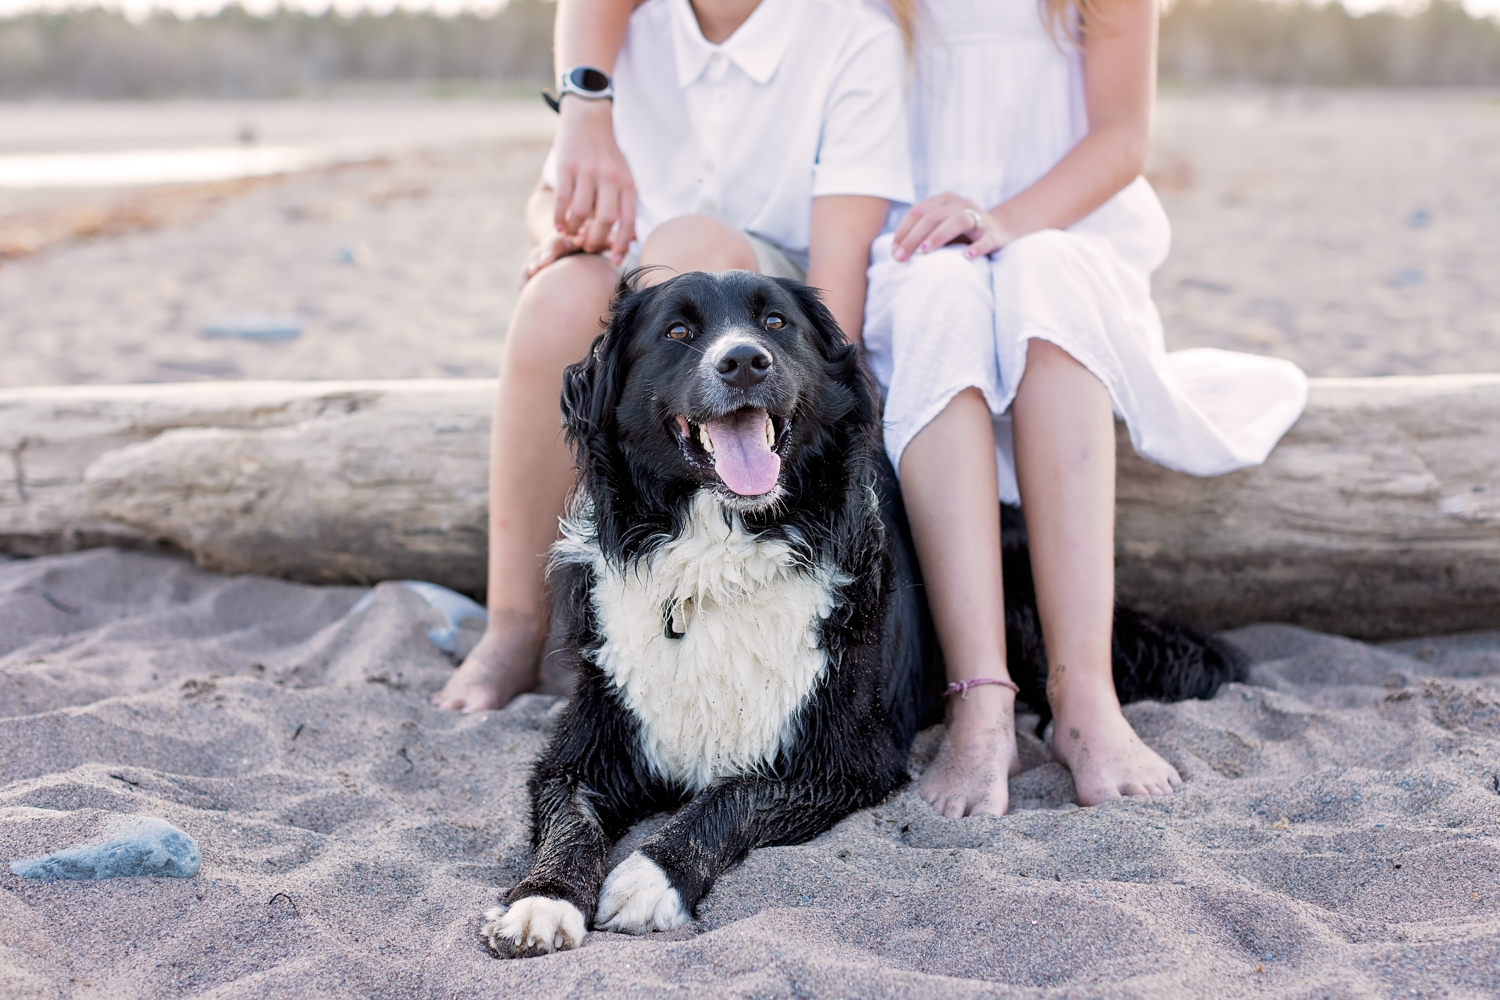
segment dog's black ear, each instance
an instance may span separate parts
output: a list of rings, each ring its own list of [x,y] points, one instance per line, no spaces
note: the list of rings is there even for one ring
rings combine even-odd
[[[846,335],[824,302],[821,291],[804,283],[785,278],[776,278],[778,284],[793,297],[812,324],[819,348],[826,360],[836,362],[845,360],[854,350],[849,344]]]
[[[854,418],[861,423],[875,422],[878,429],[881,396],[878,385],[856,346],[849,343],[844,332],[824,302],[821,291],[806,284],[778,277],[777,282],[795,299],[812,324],[819,349],[827,364],[828,370],[837,382],[853,393],[858,408]]]
[[[593,342],[586,358],[565,368],[561,401],[562,416],[568,440],[581,473],[586,474],[592,461],[605,455],[613,438],[614,417],[626,373],[625,354],[640,311],[653,294],[654,289],[637,290],[636,283],[640,270],[622,275],[603,331]]]

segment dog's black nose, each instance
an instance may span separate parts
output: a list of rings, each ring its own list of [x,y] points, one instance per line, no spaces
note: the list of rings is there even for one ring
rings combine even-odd
[[[764,349],[752,343],[742,343],[734,346],[723,355],[716,364],[716,369],[722,379],[731,385],[741,388],[748,388],[762,382],[772,367],[772,358]]]

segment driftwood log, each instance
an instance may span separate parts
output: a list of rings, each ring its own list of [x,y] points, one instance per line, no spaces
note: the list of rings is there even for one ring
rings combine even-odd
[[[28,557],[103,545],[185,550],[206,568],[319,582],[370,582],[394,578],[425,579],[473,593],[485,587],[487,437],[495,383],[487,379],[340,383],[255,383],[64,387],[0,391],[0,552]],[[1139,459],[1120,431],[1118,581],[1122,601],[1214,628],[1260,621],[1287,621],[1367,639],[1500,628],[1500,374],[1403,378],[1313,380],[1308,410],[1264,466],[1207,480],[1170,472]]]

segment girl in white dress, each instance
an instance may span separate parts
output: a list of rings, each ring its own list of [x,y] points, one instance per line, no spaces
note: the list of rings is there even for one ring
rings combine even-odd
[[[1023,503],[1050,674],[1054,753],[1071,768],[1082,805],[1126,795],[1166,795],[1181,782],[1176,770],[1141,741],[1124,718],[1111,678],[1115,480],[1114,415],[1125,420],[1138,453],[1179,471],[1211,476],[1261,462],[1302,411],[1307,388],[1301,372],[1288,362],[1214,350],[1167,352],[1148,281],[1169,250],[1168,220],[1142,172],[1149,139],[1155,76],[1155,0],[892,0],[893,13],[913,30],[915,62],[911,109],[917,204],[873,252],[864,336],[870,362],[886,391],[886,446],[899,474],[951,682],[988,680],[949,699],[945,744],[918,784],[923,795],[946,816],[1007,810],[1007,777],[1015,769],[1014,692],[1006,670],[998,504]]]

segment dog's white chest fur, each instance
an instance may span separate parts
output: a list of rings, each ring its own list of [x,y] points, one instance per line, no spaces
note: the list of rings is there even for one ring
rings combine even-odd
[[[786,541],[758,538],[746,530],[738,514],[728,514],[707,490],[695,496],[684,532],[638,563],[624,567],[608,564],[586,532],[573,533],[559,545],[558,558],[591,564],[597,573],[593,601],[604,641],[595,658],[640,720],[644,754],[659,775],[696,791],[719,777],[748,773],[772,761],[789,735],[796,714],[827,667],[818,627],[832,610],[837,588],[846,582],[830,571],[801,562]]]

